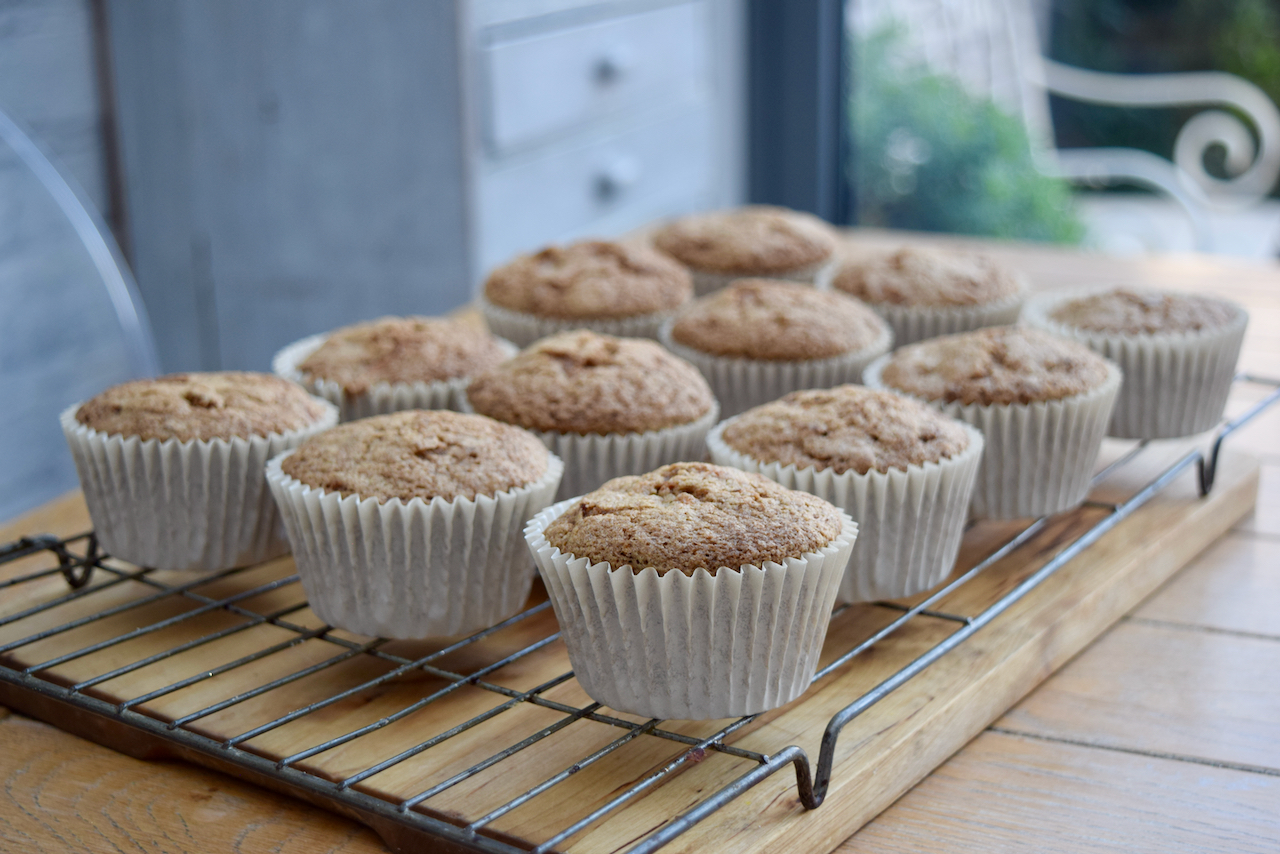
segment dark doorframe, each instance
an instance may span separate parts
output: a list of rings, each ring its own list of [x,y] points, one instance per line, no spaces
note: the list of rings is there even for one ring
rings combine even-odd
[[[754,202],[777,204],[812,212],[834,223],[847,223],[851,207],[845,169],[849,146],[844,107],[848,82],[844,52],[844,0],[748,0],[748,196]]]

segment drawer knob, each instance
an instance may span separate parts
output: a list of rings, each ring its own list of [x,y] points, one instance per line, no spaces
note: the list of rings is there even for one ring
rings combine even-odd
[[[619,46],[611,49],[597,59],[592,70],[592,75],[596,83],[601,86],[609,86],[618,82],[632,66],[630,52],[624,47]]]
[[[640,163],[635,157],[618,157],[599,170],[594,179],[594,193],[600,202],[612,202],[638,182],[640,175]]]

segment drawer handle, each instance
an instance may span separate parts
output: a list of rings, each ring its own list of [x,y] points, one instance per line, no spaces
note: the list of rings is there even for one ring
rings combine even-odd
[[[624,46],[616,46],[597,59],[592,68],[592,77],[599,86],[606,87],[615,84],[629,71],[633,64],[631,59],[630,52]]]
[[[618,157],[599,171],[594,178],[594,193],[600,202],[612,202],[637,183],[640,176],[640,163],[635,157]]]

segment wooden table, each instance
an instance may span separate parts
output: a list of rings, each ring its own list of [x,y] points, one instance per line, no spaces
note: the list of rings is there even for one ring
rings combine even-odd
[[[844,852],[1041,850],[1046,851],[1153,850],[1276,851],[1280,844],[1280,608],[1280,411],[1273,410],[1238,436],[1238,444],[1263,458],[1258,512],[1208,549],[1174,579],[840,848]],[[136,761],[17,715],[0,718],[0,849],[17,851],[322,852],[360,853],[385,851],[377,836],[361,826],[219,774],[179,764]],[[1036,288],[1113,281],[1221,294],[1248,306],[1252,319],[1240,367],[1263,375],[1280,376],[1280,266],[1201,257],[1113,260],[1052,248],[983,243],[983,247],[1021,268]],[[65,534],[85,526],[77,498],[37,510]],[[862,232],[853,236],[855,246],[898,241],[890,234]],[[21,518],[0,531],[0,542],[31,530]],[[930,242],[969,243],[949,237]]]

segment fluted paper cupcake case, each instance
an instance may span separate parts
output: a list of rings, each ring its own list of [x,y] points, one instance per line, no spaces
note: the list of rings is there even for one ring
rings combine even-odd
[[[705,296],[722,289],[735,280],[753,278],[762,278],[811,284],[820,289],[826,289],[838,266],[838,261],[834,258],[789,271],[768,273],[716,273],[687,268],[693,277],[695,298]]]
[[[659,339],[664,346],[679,357],[693,364],[703,374],[719,403],[722,418],[733,417],[753,407],[776,399],[793,391],[814,388],[828,388],[844,384],[861,382],[864,367],[893,348],[893,333],[887,326],[877,341],[864,349],[829,358],[799,361],[772,361],[720,356],[704,353],[676,342],[672,337],[673,318],[659,329]]]
[[[815,672],[839,583],[857,535],[857,525],[845,513],[840,535],[821,550],[779,563],[695,571],[692,575],[673,570],[661,575],[651,566],[638,573],[562,552],[545,541],[544,529],[577,500],[570,498],[538,514],[525,529],[526,538],[551,599],[576,677],[589,697],[613,709],[651,717],[681,719],[717,719],[758,713],[787,703],[806,691]]]
[[[719,407],[714,401],[709,411],[695,421],[656,430],[636,433],[582,434],[566,432],[530,430],[551,451],[564,461],[564,474],[555,500],[560,500],[592,491],[615,477],[643,474],[669,463],[704,460],[706,451],[705,437],[719,419]],[[461,412],[475,413],[464,390],[459,397]]]
[[[542,338],[558,333],[576,329],[587,329],[594,332],[618,337],[655,339],[658,329],[663,322],[674,314],[675,310],[616,318],[600,318],[566,319],[546,318],[509,309],[495,305],[480,297],[479,302],[482,315],[493,333],[523,348]]]
[[[949,334],[964,332],[986,327],[1012,324],[1018,319],[1024,302],[1024,295],[1021,291],[1015,295],[1004,299],[971,306],[910,306],[885,303],[866,303],[889,324],[895,333],[895,346],[900,347],[923,340]]]
[[[1029,299],[1024,309],[1024,323],[1079,341],[1120,366],[1124,376],[1108,430],[1110,436],[1139,439],[1158,439],[1188,436],[1211,429],[1221,422],[1248,321],[1247,311],[1231,302],[1235,316],[1227,326],[1190,332],[1142,335],[1126,335],[1085,330],[1059,323],[1050,317],[1054,309],[1064,302],[1097,293],[1099,289],[1039,294]]]
[[[969,446],[950,458],[883,472],[871,470],[862,475],[855,471],[838,472],[758,460],[733,448],[721,436],[733,419],[718,424],[706,438],[712,462],[764,475],[786,487],[811,493],[838,506],[858,522],[859,534],[835,602],[839,604],[901,598],[938,586],[952,571],[963,534],[984,443],[981,433],[969,424],[963,425],[969,436]]]
[[[1120,385],[1122,371],[1110,361],[1107,376],[1097,387],[1063,399],[1027,404],[977,404],[943,403],[917,398],[951,416],[971,424],[983,433],[985,446],[970,510],[975,518],[1019,518],[1054,514],[1076,507],[1087,498],[1092,475]],[[890,357],[886,355],[872,363],[864,374],[866,386],[906,393],[884,384],[879,377]]]
[[[534,576],[522,538],[524,524],[552,501],[563,468],[559,459],[549,453],[547,473],[528,485],[477,498],[388,500],[347,495],[308,486],[284,473],[281,466],[288,453],[272,458],[265,475],[284,519],[298,571],[312,611],[327,624],[368,636],[409,639],[466,634],[488,627],[516,613],[526,601]]]
[[[324,416],[308,428],[245,438],[180,441],[109,435],[82,424],[75,418],[79,403],[63,411],[60,418],[99,542],[109,554],[144,567],[211,572],[261,562],[288,552],[289,545],[262,471],[270,457],[297,446],[308,437],[336,425],[339,410],[326,402]]]
[[[330,333],[321,333],[300,340],[283,348],[274,355],[271,368],[276,375],[304,386],[308,391],[339,406],[342,422],[383,414],[414,409],[426,409],[457,410],[457,396],[470,379],[465,377],[430,382],[396,383],[378,382],[361,394],[348,395],[339,383],[315,377],[307,378],[297,367],[328,339]],[[518,350],[510,341],[500,339],[499,344],[508,358],[515,355]]]

